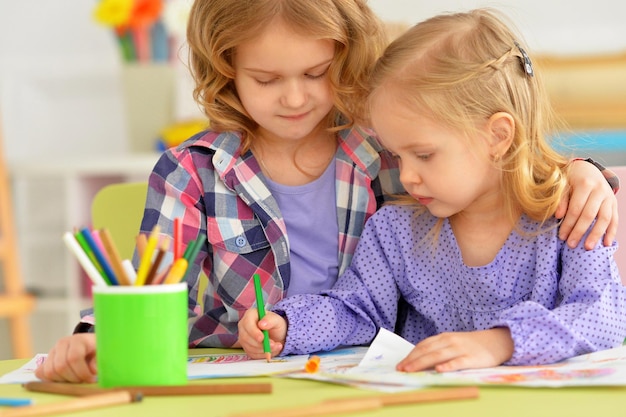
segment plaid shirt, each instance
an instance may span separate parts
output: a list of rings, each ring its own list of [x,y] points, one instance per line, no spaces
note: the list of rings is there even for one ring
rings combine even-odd
[[[258,162],[250,151],[240,155],[240,136],[234,132],[222,133],[207,131],[194,136],[176,148],[165,151],[150,176],[146,207],[141,227],[142,233],[149,233],[155,224],[159,224],[164,235],[173,236],[173,218],[181,217],[183,225],[183,240],[186,244],[201,234],[207,239],[186,277],[189,288],[189,347],[230,347],[237,341],[237,324],[243,313],[256,303],[252,277],[256,272],[260,275],[267,308],[271,307],[285,296],[290,280],[289,241],[284,220],[275,200],[266,185]],[[349,264],[366,221],[383,203],[383,194],[401,192],[397,164],[388,153],[384,152],[370,131],[355,128],[338,132],[339,144],[336,154],[336,199],[339,230],[339,275]]]

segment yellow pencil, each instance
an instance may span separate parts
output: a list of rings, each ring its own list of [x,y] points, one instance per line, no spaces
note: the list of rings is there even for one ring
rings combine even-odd
[[[135,283],[136,286],[144,285],[145,281],[151,265],[154,252],[158,244],[160,231],[160,227],[157,223],[153,228],[148,239],[144,252],[140,260],[140,262]]]
[[[163,283],[166,284],[174,284],[180,282],[184,275],[186,271],[188,264],[187,260],[183,258],[179,258],[174,262]]]

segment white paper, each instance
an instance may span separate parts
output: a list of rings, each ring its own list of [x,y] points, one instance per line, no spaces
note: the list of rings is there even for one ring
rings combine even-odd
[[[364,357],[358,365],[361,368],[371,367],[382,368],[391,371],[395,370],[396,364],[406,357],[412,351],[415,346],[400,336],[383,328],[381,328]]]
[[[255,360],[251,359],[244,353],[231,353],[229,354],[209,354],[193,355],[189,357],[188,364],[188,378],[193,379],[235,377],[246,377],[271,375],[289,372],[294,372],[303,370],[308,359],[308,355],[303,355],[279,357],[275,357],[268,363],[265,359]]]
[[[29,382],[38,381],[40,380],[34,374],[36,369],[40,364],[44,362],[47,357],[47,354],[36,354],[35,357],[18,369],[14,371],[8,373],[0,377],[0,384],[21,384]]]
[[[217,354],[193,355],[188,358],[188,379],[216,378],[225,377],[245,377],[270,375],[288,372],[302,371],[308,359],[308,355],[273,358],[268,364],[265,359],[259,360],[252,360],[244,353],[230,353],[228,354]],[[34,373],[35,369],[47,358],[47,354],[37,354],[35,357],[18,369],[0,377],[0,384],[20,384],[39,380]]]
[[[504,385],[528,387],[612,386],[626,386],[626,345],[612,349],[582,355],[554,364],[530,366],[505,366],[441,373],[430,371],[407,373],[395,371],[395,364],[406,356],[413,345],[400,337],[383,329],[379,333],[360,361],[354,358],[355,366],[333,369],[331,365],[324,367],[323,356],[319,374],[298,374],[297,378],[305,378],[350,385],[361,388],[392,392],[420,388],[426,386],[463,385]]]

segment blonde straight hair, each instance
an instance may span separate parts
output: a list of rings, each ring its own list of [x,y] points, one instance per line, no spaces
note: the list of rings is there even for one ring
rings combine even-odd
[[[402,92],[400,103],[430,116],[434,120],[462,132],[469,138],[477,127],[498,112],[507,112],[516,121],[513,143],[505,155],[495,162],[501,170],[501,179],[506,211],[513,222],[522,211],[533,219],[543,222],[553,215],[567,188],[566,172],[569,161],[550,147],[547,137],[558,125],[539,74],[534,69],[521,38],[506,24],[504,16],[491,9],[477,9],[470,12],[439,15],[414,26],[390,44],[376,65],[370,80],[370,101],[386,86],[392,85]]]
[[[353,126],[355,113],[362,111],[363,101],[358,99],[363,97],[372,67],[386,45],[386,39],[382,24],[363,0],[195,0],[191,10],[187,30],[187,37],[190,48],[189,66],[195,81],[194,97],[210,120],[212,128],[219,131],[239,131],[244,133],[243,150],[248,150],[258,124],[245,111],[238,97],[234,82],[235,72],[233,60],[238,45],[253,38],[279,17],[297,33],[317,39],[331,40],[335,41],[335,55],[328,72],[334,97],[334,109],[329,115],[328,123],[331,131]]]

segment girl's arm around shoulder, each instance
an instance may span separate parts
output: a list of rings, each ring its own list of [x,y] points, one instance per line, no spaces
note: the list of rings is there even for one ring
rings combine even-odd
[[[587,234],[584,240],[586,249],[592,249],[598,241],[603,240],[605,246],[610,246],[616,236],[618,223],[617,202],[615,194],[619,188],[619,180],[614,173],[591,160],[573,160],[568,175],[568,180],[571,190],[569,194],[565,196],[557,209],[556,218],[563,218],[560,230],[560,238],[567,241],[570,248],[577,246],[583,234]],[[591,232],[586,233],[592,224]]]

